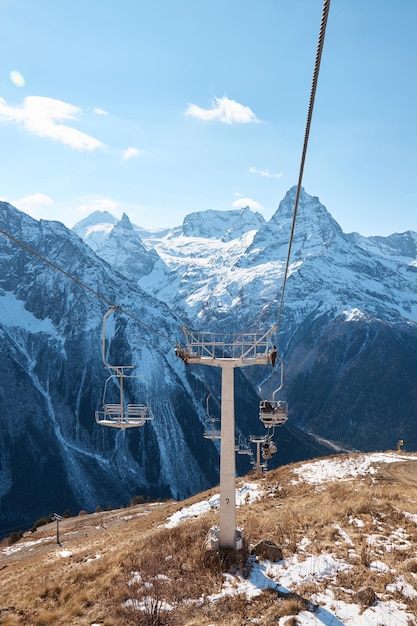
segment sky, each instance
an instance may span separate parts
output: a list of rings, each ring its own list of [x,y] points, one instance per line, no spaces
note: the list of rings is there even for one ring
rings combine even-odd
[[[96,210],[106,210],[120,218],[125,211],[133,223],[146,229],[180,226],[186,215],[194,211],[239,209],[247,205],[270,220],[288,189],[297,184],[323,4],[320,0],[121,0],[0,0],[0,197],[37,219],[59,220],[70,227]],[[366,2],[359,0],[332,0],[329,14],[303,180],[306,192],[319,198],[346,233],[355,231],[367,236],[417,230],[416,142],[417,1],[413,0]]]

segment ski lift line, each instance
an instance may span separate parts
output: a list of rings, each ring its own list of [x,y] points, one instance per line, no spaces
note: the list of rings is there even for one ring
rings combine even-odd
[[[36,251],[28,246],[24,243],[7,232],[0,228],[0,233],[4,235],[13,242],[48,265],[74,282],[78,285],[106,303],[110,308],[118,310],[152,332],[165,340],[173,346],[177,345],[174,341],[147,324],[126,310],[112,302],[106,297],[78,279],[74,276],[62,268],[46,258]]]
[[[280,303],[278,312],[277,329],[277,339],[279,330],[283,305],[285,289],[288,275],[291,252],[298,209],[299,200],[301,189],[310,131],[313,111],[323,48],[328,17],[330,6],[330,0],[324,0],[317,49],[308,110],[307,119],[298,179],[296,195],[294,206],[293,217],[290,236],[282,289]]]

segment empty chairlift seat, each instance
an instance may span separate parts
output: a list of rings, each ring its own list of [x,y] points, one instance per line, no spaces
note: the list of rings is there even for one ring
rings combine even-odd
[[[253,452],[250,446],[245,438],[241,435],[239,435],[238,440],[235,446],[235,451],[240,455],[245,455],[252,456]]]
[[[207,418],[204,424],[204,431],[203,438],[211,440],[221,440],[221,420],[210,415],[209,405],[209,401],[212,396],[210,393],[207,398],[206,403]]]
[[[121,404],[103,404],[103,411],[96,411],[96,422],[101,425],[110,426],[118,428],[126,428],[138,426],[143,426],[145,422],[152,418],[148,405],[142,404],[128,404],[125,412]]]
[[[204,433],[203,435],[205,439],[214,440],[221,440],[221,423],[219,419],[213,418],[208,418],[205,422],[204,429]]]
[[[149,382],[145,376],[137,375],[130,373],[136,367],[132,365],[112,365],[107,362],[106,353],[106,321],[110,314],[120,308],[112,304],[104,315],[102,325],[102,360],[104,365],[112,374],[106,379],[104,387],[102,409],[95,412],[95,419],[98,424],[122,429],[132,427],[143,426],[147,421],[155,419],[147,401],[149,394]],[[146,403],[137,404],[129,403],[128,398],[135,397],[137,393],[143,394],[142,386],[146,386]]]
[[[147,421],[148,417],[148,406],[144,404],[128,404],[127,407],[126,417],[127,421],[135,425],[141,426]]]

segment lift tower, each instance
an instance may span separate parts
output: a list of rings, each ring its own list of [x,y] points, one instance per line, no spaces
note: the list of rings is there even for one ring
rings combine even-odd
[[[220,466],[220,504],[219,549],[238,549],[239,543],[237,539],[236,522],[236,506],[235,483],[236,472],[235,451],[234,373],[234,368],[255,365],[264,365],[269,362],[272,348],[272,337],[276,331],[275,326],[263,334],[251,333],[229,334],[190,331],[182,326],[185,339],[185,348],[176,345],[176,354],[187,364],[196,364],[220,367],[222,371],[221,398],[221,443]]]

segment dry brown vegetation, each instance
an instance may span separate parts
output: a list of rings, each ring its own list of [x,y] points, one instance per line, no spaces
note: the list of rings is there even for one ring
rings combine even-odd
[[[333,590],[335,598],[349,602],[362,587],[370,587],[378,597],[386,593],[386,587],[399,575],[417,590],[417,524],[408,514],[417,515],[417,462],[409,461],[395,467],[381,466],[380,473],[346,481],[331,482],[317,486],[294,480],[293,466],[282,467],[259,478],[264,494],[259,501],[237,508],[238,525],[244,527],[247,547],[266,538],[282,547],[285,559],[294,554],[301,560],[306,557],[300,547],[301,540],[309,539],[309,555],[330,553],[350,564],[350,569],[339,573],[335,581],[310,580],[288,595],[270,589],[249,600],[243,595],[226,596],[216,602],[208,601],[206,596],[221,591],[225,571],[248,576],[254,558],[246,553],[229,555],[208,554],[204,548],[206,533],[218,520],[218,512],[212,511],[167,530],[164,525],[169,515],[181,508],[210,497],[217,489],[201,494],[181,503],[171,502],[158,505],[140,505],[117,511],[109,511],[63,520],[60,525],[61,547],[56,544],[55,524],[50,524],[24,536],[14,547],[26,546],[14,552],[0,551],[0,625],[7,626],[26,624],[33,626],[57,626],[101,624],[105,626],[151,625],[194,626],[241,626],[256,618],[258,624],[266,626],[277,624],[280,617],[289,615],[286,625],[297,625],[297,614],[303,610],[313,610],[312,596],[326,587]],[[397,592],[390,596],[407,604],[409,613],[417,617],[417,603]],[[370,568],[370,563],[382,560],[387,565],[386,572]],[[31,541],[39,541],[31,546],[25,545]],[[401,528],[403,533],[391,534]]]

